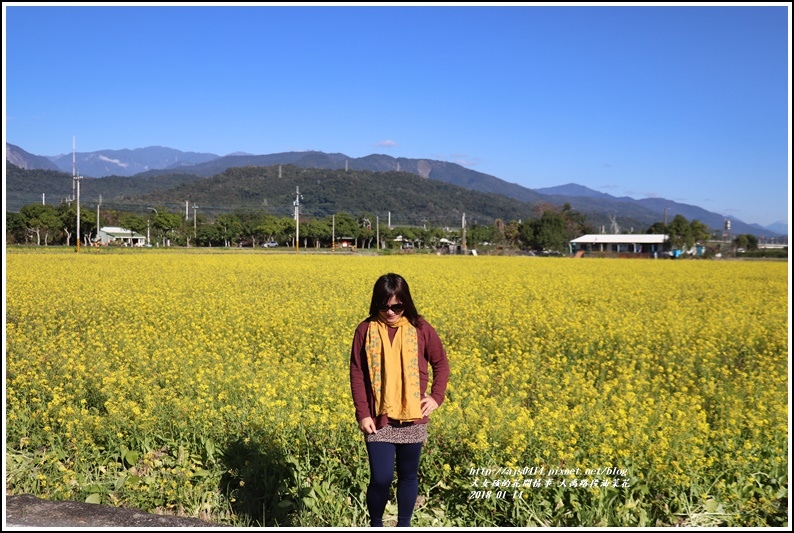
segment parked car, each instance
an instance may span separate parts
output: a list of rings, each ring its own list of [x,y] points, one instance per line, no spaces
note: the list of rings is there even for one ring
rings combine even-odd
[[[271,248],[279,246],[277,242],[275,241],[269,241],[262,244],[263,247]]]

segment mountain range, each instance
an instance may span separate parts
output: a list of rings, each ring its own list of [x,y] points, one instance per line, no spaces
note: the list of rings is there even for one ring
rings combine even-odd
[[[289,166],[305,169],[375,173],[397,172],[411,174],[429,182],[439,182],[481,193],[486,196],[457,195],[466,201],[458,206],[470,212],[477,205],[484,207],[478,213],[485,218],[509,218],[520,211],[520,203],[535,206],[543,202],[561,206],[567,204],[586,215],[592,224],[608,231],[615,222],[625,231],[640,231],[654,223],[680,215],[689,220],[697,219],[715,230],[721,230],[726,217],[694,206],[660,198],[636,199],[605,194],[574,183],[549,188],[531,189],[449,162],[427,159],[394,158],[380,153],[354,159],[343,154],[312,151],[256,155],[239,153],[222,156],[209,153],[188,152],[162,147],[151,147],[128,150],[106,150],[49,156],[34,155],[13,144],[6,143],[6,161],[22,170],[51,171],[36,174],[35,184],[24,172],[6,172],[6,208],[13,211],[28,203],[40,201],[42,193],[68,196],[72,181],[59,174],[72,175],[74,167],[83,178],[96,178],[98,183],[89,185],[103,195],[103,202],[115,198],[129,199],[151,195],[146,201],[157,198],[161,201],[184,201],[187,184],[192,184],[192,201],[210,202],[217,199],[218,184],[210,185],[207,180],[221,181],[227,190],[236,186],[225,172],[233,168]],[[731,233],[771,237],[787,236],[788,224],[778,223],[765,227],[728,217],[731,221]],[[424,188],[419,181],[414,185],[429,195],[456,195],[454,188]],[[495,195],[512,199],[502,202],[506,212],[501,217],[495,214]],[[203,188],[213,189],[217,192],[210,198],[199,199],[196,192]],[[325,198],[325,209],[338,209],[340,198]],[[246,203],[239,198],[253,197],[249,195],[229,194],[230,201]],[[282,190],[277,201],[291,205]],[[344,176],[334,173],[334,180],[344,180]],[[322,174],[313,175],[319,185]],[[333,187],[345,188],[341,181]],[[442,201],[436,201],[436,207],[446,204]],[[85,180],[86,187],[93,180]],[[277,200],[271,195],[271,204]]]

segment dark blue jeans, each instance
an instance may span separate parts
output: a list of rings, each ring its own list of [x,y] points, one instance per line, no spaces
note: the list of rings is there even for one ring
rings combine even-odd
[[[423,443],[399,444],[383,442],[367,442],[367,447],[370,469],[370,481],[368,486],[366,499],[372,527],[383,527],[382,521],[395,469],[396,458],[397,484],[398,527],[409,527],[418,494],[418,473],[421,451]]]

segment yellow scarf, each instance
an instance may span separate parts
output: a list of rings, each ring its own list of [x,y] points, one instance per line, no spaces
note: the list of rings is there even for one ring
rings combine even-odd
[[[418,339],[416,329],[404,316],[394,325],[399,327],[392,343],[389,338],[388,326],[379,320],[370,321],[365,343],[368,367],[375,400],[376,416],[385,414],[392,419],[402,421],[418,420],[423,418],[420,400],[420,382],[418,364]]]

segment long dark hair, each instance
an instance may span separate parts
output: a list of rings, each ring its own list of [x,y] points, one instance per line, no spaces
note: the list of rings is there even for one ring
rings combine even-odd
[[[404,305],[404,310],[403,315],[413,326],[418,327],[421,316],[417,311],[411,295],[408,283],[402,276],[394,273],[388,273],[380,277],[375,283],[373,290],[369,313],[370,315],[369,320],[374,320],[378,318],[379,314],[379,307],[386,304],[393,296]]]

